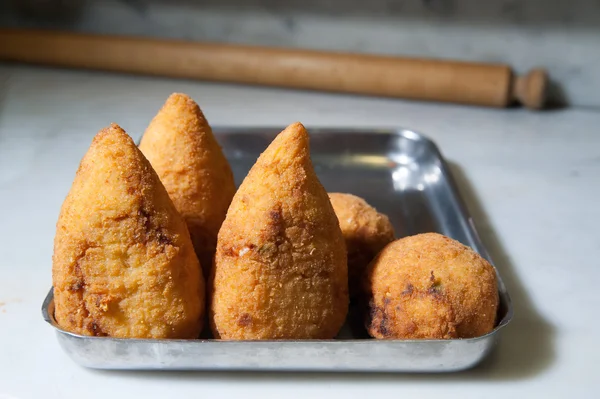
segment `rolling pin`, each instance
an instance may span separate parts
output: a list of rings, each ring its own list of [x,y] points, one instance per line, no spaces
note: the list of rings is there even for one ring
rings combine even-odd
[[[535,69],[523,76],[515,76],[508,65],[476,63],[302,50],[141,38],[24,30],[0,29],[0,60],[66,67],[80,68],[171,77],[274,86],[446,102],[498,107],[505,107],[517,102],[531,109],[539,109],[544,106],[548,81],[547,73],[542,69]]]

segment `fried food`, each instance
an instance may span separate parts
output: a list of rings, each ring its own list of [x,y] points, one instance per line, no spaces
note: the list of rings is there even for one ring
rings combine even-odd
[[[211,326],[216,337],[227,339],[329,339],[336,335],[344,322],[348,309],[347,262],[344,241],[336,217],[325,190],[316,176],[310,158],[308,133],[300,123],[294,123],[281,132],[257,160],[235,195],[219,234],[215,259],[210,316]]]
[[[235,184],[231,168],[214,136],[210,127],[201,110],[194,100],[185,94],[175,93],[170,96],[162,108],[151,122],[144,134],[139,147],[158,174],[176,208],[186,221],[196,251],[206,278],[210,270],[216,246],[217,235],[235,192]]]
[[[330,200],[339,222],[345,240],[348,257],[349,292],[351,297],[355,297],[359,292],[362,279],[366,268],[373,258],[389,243],[394,240],[394,229],[387,216],[378,212],[363,199],[355,195],[343,193],[329,193]]]
[[[387,245],[368,267],[365,288],[368,311],[366,327],[372,337],[385,339],[442,339],[478,337],[494,329],[499,299],[495,270],[489,263],[469,247],[437,233],[427,233],[401,239]]]
[[[98,133],[80,164],[70,191],[61,208],[54,244],[53,265],[53,282],[56,320],[63,329],[85,335],[131,338],[196,338],[200,333],[204,310],[204,282],[184,220],[179,215],[155,172],[131,139],[119,126],[114,124]]]

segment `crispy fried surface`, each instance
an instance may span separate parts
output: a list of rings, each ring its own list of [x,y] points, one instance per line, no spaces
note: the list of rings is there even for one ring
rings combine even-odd
[[[87,153],[82,160],[70,191],[63,204],[58,221],[54,245],[53,266],[53,279],[55,302],[55,317],[61,327],[75,333],[87,335],[138,338],[194,338],[199,335],[204,308],[204,284],[197,259],[183,219],[179,215],[154,171],[128,135],[118,126],[113,124],[96,135]]]
[[[146,130],[139,147],[155,169],[177,209],[186,221],[194,246],[205,275],[208,276],[216,246],[217,235],[235,192],[235,185],[231,168],[214,136],[210,127],[201,110],[194,100],[184,94],[174,93],[168,99]]]
[[[346,254],[342,233],[326,192],[317,178],[310,161],[308,135],[303,126],[296,122],[278,135],[257,161],[235,195],[218,237],[210,318],[215,336],[227,339],[286,339],[331,338],[336,335],[344,322],[348,307],[348,296]]]
[[[369,310],[367,317],[367,328],[372,337],[405,339],[418,338],[441,339],[474,337],[486,334],[494,328],[499,300],[495,270],[488,262],[471,249],[456,241],[436,233],[427,233],[400,239],[386,246],[368,268],[365,289]]]
[[[356,296],[360,290],[361,281],[364,275],[364,270],[381,249],[394,240],[394,229],[387,216],[378,212],[363,199],[355,195],[343,193],[329,193],[330,200],[339,222],[345,240],[348,257],[348,265],[349,287],[351,297]]]

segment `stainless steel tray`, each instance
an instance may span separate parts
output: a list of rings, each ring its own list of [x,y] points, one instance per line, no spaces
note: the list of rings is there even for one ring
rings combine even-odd
[[[120,339],[82,336],[63,331],[55,322],[52,289],[45,299],[42,310],[44,319],[56,329],[59,343],[75,362],[87,367],[105,369],[237,370],[308,371],[433,372],[446,372],[462,370],[476,365],[491,351],[502,327],[508,324],[513,315],[512,305],[502,279],[498,275],[500,302],[497,328],[485,336],[469,339],[441,340],[376,340],[368,338],[364,329],[352,314],[335,340],[280,341],[228,341],[211,339],[187,340]],[[422,135],[408,130],[378,131],[343,129],[308,129],[311,133],[311,154],[319,178],[328,191],[349,192],[360,196],[389,216],[399,237],[425,232],[437,231],[470,246],[492,262],[476,231],[474,224],[465,207],[444,159],[434,143]],[[279,129],[214,128],[239,184],[260,153],[266,148]]]

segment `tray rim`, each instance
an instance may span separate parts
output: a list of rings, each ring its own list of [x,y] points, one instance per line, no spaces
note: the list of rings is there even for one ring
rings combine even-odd
[[[124,338],[82,335],[65,330],[58,325],[53,313],[50,309],[54,307],[54,302],[53,287],[51,287],[42,304],[42,314],[44,321],[52,326],[59,333],[78,339],[126,342],[132,343],[136,342],[151,343],[188,343],[193,344],[198,342],[203,343],[279,343],[305,344],[322,343],[332,344],[363,343],[421,343],[425,342],[432,343],[441,343],[454,341],[467,342],[474,342],[488,338],[494,335],[509,323],[510,319],[505,322],[506,317],[491,331],[487,334],[476,337],[468,338],[442,339],[412,339],[408,340],[394,339],[376,339],[372,338],[354,339],[306,339],[308,340],[292,339],[246,340],[208,339],[204,338],[184,339],[174,339],[136,338]]]
[[[514,317],[514,310],[511,297],[495,264],[484,244],[479,233],[475,222],[469,212],[461,192],[444,156],[435,142],[426,135],[418,131],[401,127],[382,127],[376,128],[362,127],[324,126],[310,126],[306,127],[310,135],[329,134],[366,134],[384,136],[399,136],[409,140],[421,142],[430,147],[440,162],[440,170],[455,195],[461,216],[468,222],[472,234],[476,240],[477,248],[473,248],[493,266],[496,273],[500,300],[506,302],[506,313],[490,333],[476,337],[468,338],[440,339],[375,339],[371,338],[357,339],[331,339],[323,340],[319,339],[303,340],[284,339],[278,340],[235,340],[213,339],[160,339],[103,337],[80,335],[60,328],[49,308],[54,305],[54,294],[52,285],[42,304],[42,314],[44,321],[52,326],[58,333],[78,339],[95,340],[106,340],[132,343],[136,342],[157,344],[158,343],[217,343],[221,344],[234,343],[268,343],[305,344],[324,343],[336,345],[340,344],[381,343],[397,343],[408,344],[415,343],[474,342],[491,338],[511,322]],[[233,134],[264,134],[271,131],[276,134],[282,129],[274,125],[245,127],[240,126],[215,125],[211,127],[215,136],[226,133]],[[135,142],[139,145],[140,137]]]

